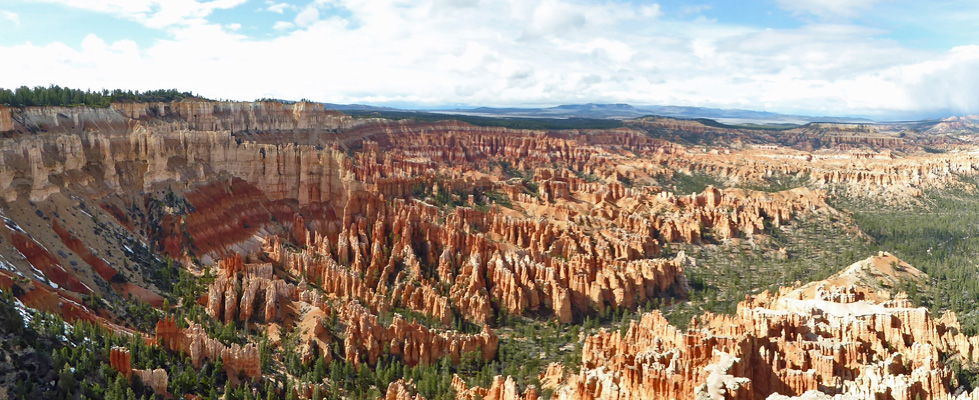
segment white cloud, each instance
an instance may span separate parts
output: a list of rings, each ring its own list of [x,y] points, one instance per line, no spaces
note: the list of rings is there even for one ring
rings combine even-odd
[[[17,13],[5,10],[0,10],[0,20],[4,20],[9,22],[15,27],[20,27],[20,19]]]
[[[780,7],[788,11],[798,14],[810,14],[822,17],[852,17],[857,15],[870,9],[883,0],[776,0]]]
[[[280,3],[266,2],[270,5],[264,10],[266,11],[281,14],[283,14],[286,9],[292,8],[292,6],[287,3]]]
[[[273,29],[281,31],[282,30],[287,30],[292,29],[296,26],[293,23],[285,21],[278,21],[273,25]]]
[[[319,11],[314,5],[308,6],[298,13],[294,21],[297,26],[303,27],[308,26],[314,23],[319,20]]]
[[[57,84],[86,88],[180,88],[216,98],[251,99],[262,97],[307,98],[340,103],[410,102],[425,105],[460,103],[479,105],[549,105],[580,102],[626,102],[636,104],[668,104],[739,108],[767,108],[775,111],[823,114],[872,114],[933,109],[979,112],[979,72],[979,48],[963,47],[947,52],[915,50],[881,38],[883,31],[842,24],[812,24],[793,29],[769,30],[704,21],[690,22],[667,15],[656,5],[639,6],[629,2],[591,2],[583,0],[320,0],[298,13],[292,21],[275,22],[276,37],[255,39],[238,35],[232,27],[207,23],[204,3],[182,0],[171,14],[204,20],[199,23],[169,23],[170,38],[140,47],[128,40],[108,43],[92,34],[80,42],[0,47],[0,54],[34,63],[0,63],[0,87]],[[164,12],[161,8],[140,9],[120,0],[107,0],[130,8],[126,13],[149,21]]]
[[[238,23],[232,23],[230,24],[226,24],[224,27],[230,31],[236,31],[241,29],[242,27],[242,25]]]

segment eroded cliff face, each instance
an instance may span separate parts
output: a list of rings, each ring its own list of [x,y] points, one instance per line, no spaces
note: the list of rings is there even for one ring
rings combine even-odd
[[[116,133],[128,131],[137,123],[143,122],[166,129],[177,130],[247,132],[283,131],[288,133],[303,132],[314,133],[354,127],[359,123],[351,118],[338,112],[326,110],[322,104],[301,102],[292,104],[285,104],[277,102],[220,102],[188,100],[170,103],[114,103],[108,108],[74,107],[50,107],[0,108],[0,133],[13,134],[40,133],[56,134],[89,132]]]
[[[225,173],[262,187],[268,198],[297,200],[303,205],[343,196],[346,192],[342,181],[352,178],[343,172],[346,159],[341,152],[334,150],[317,150],[311,147],[286,145],[280,146],[239,143],[227,132],[202,132],[196,131],[160,132],[138,125],[130,132],[114,135],[99,133],[83,133],[75,135],[44,135],[34,138],[4,142],[1,150],[3,166],[0,170],[0,192],[7,201],[13,201],[19,196],[27,196],[33,201],[42,201],[55,192],[67,188],[93,197],[148,192],[156,184],[172,180],[188,183],[207,182]]]
[[[306,104],[293,105],[185,102],[169,104],[119,104],[110,109],[44,109],[4,110],[14,127],[0,149],[0,195],[9,203],[68,205],[75,220],[31,221],[29,231],[9,233],[17,251],[53,284],[81,295],[94,288],[150,298],[155,285],[145,282],[110,283],[134,276],[117,265],[137,252],[112,253],[110,242],[89,239],[88,229],[130,239],[183,263],[217,264],[218,275],[203,301],[210,316],[226,323],[280,325],[290,329],[336,316],[347,322],[342,354],[352,362],[375,363],[382,348],[388,347],[409,364],[431,364],[446,356],[455,363],[470,351],[492,360],[499,340],[488,326],[499,313],[535,313],[567,323],[609,308],[633,308],[652,299],[685,297],[686,287],[681,260],[658,258],[664,242],[701,243],[710,231],[713,240],[760,235],[766,223],[777,227],[801,215],[828,209],[820,193],[803,190],[773,194],[713,189],[693,195],[673,195],[654,188],[630,188],[619,181],[650,178],[663,168],[635,157],[641,151],[676,152],[676,147],[629,130],[554,133],[482,127],[453,122],[359,121]],[[257,375],[250,348],[226,348],[194,325],[183,330],[164,320],[156,329],[160,346],[189,355],[195,364],[227,354],[244,360],[224,363],[229,371]],[[312,328],[304,338],[304,359],[330,353],[331,333]],[[47,249],[50,244],[92,270],[78,282]],[[413,323],[397,315],[390,323],[379,324],[377,315],[405,310],[433,319],[435,326]],[[482,332],[463,335],[450,329],[462,321],[476,325]],[[242,254],[262,259],[263,263],[244,263]],[[59,240],[48,243],[49,228]],[[311,145],[292,144],[298,136]],[[275,270],[302,281],[289,281]],[[95,224],[79,223],[89,215]],[[515,168],[532,174],[515,176]]]
[[[799,142],[791,148],[758,137],[728,149],[676,144],[634,128],[546,132],[474,126],[456,122],[356,120],[312,104],[180,102],[164,104],[117,104],[108,109],[0,109],[0,217],[0,287],[13,290],[26,305],[133,334],[123,321],[90,308],[89,296],[130,297],[161,307],[170,275],[151,276],[166,266],[166,256],[197,274],[214,273],[199,301],[209,318],[253,332],[265,332],[272,344],[290,341],[303,364],[338,361],[371,367],[393,360],[408,366],[457,365],[472,354],[485,363],[496,359],[502,336],[495,327],[499,317],[510,313],[566,325],[612,311],[686,298],[685,255],[663,257],[668,245],[713,246],[736,240],[762,244],[775,230],[809,218],[841,215],[826,203],[826,189],[894,199],[959,184],[958,175],[976,175],[979,159],[969,151],[909,156],[902,151],[918,146],[866,127],[813,126],[786,134]],[[539,389],[554,389],[558,398],[764,398],[776,394],[796,397],[814,389],[833,394],[903,398],[947,396],[953,378],[943,360],[953,353],[977,362],[976,339],[962,335],[952,314],[938,318],[878,291],[887,287],[843,274],[825,282],[745,299],[735,316],[704,316],[689,331],[679,331],[653,312],[632,323],[624,334],[604,332],[585,338],[580,371],[553,364],[540,374],[542,388],[524,388],[511,377],[496,376],[488,387],[470,387],[458,376],[452,383],[459,398],[537,399]],[[221,359],[228,376],[256,379],[263,375],[258,347],[254,343],[226,345],[193,322],[166,318],[155,325],[155,344],[190,358],[195,367]],[[694,193],[678,193],[666,182],[681,175],[702,174],[750,186],[775,176],[793,177],[803,187],[773,192],[707,187]],[[166,372],[134,371],[121,351],[114,351],[112,367],[166,390]],[[738,130],[718,132],[681,121],[648,121],[641,126],[700,135],[742,135]],[[387,399],[420,398],[412,381],[397,381],[386,389]],[[307,382],[294,389],[306,397],[331,385]],[[867,261],[879,271],[892,257],[884,255]]]
[[[0,106],[0,132],[6,132],[13,131],[15,128],[14,120],[13,120],[10,108],[4,106]]]

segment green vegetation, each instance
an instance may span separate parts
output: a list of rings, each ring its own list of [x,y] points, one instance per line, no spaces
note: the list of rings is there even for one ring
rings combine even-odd
[[[39,86],[31,88],[24,85],[14,90],[0,88],[0,104],[12,107],[45,106],[87,106],[104,108],[115,102],[170,102],[185,99],[201,99],[200,97],[189,92],[181,92],[175,89],[165,89],[142,92],[136,91],[124,91],[119,89],[96,91],[65,88],[55,85],[47,87]]]
[[[787,123],[777,124],[740,124],[734,125],[722,123],[712,119],[702,118],[697,118],[693,120],[707,126],[725,129],[749,129],[756,130],[781,131],[791,129],[799,126],[800,125]]]
[[[162,399],[151,388],[145,387],[135,378],[131,383],[109,366],[109,349],[114,346],[123,346],[140,351],[147,347],[141,339],[133,340],[111,333],[103,328],[85,322],[69,325],[57,316],[18,307],[10,291],[0,291],[0,351],[0,359],[8,360],[0,363],[0,380],[16,382],[12,392],[8,394],[13,398],[25,399],[29,398],[123,400],[142,398]],[[133,360],[143,359],[141,354]]]
[[[460,376],[467,380],[469,386],[478,385],[484,387],[489,387],[495,375],[512,376],[519,389],[523,390],[532,385],[540,389],[541,385],[538,376],[551,362],[561,362],[567,371],[577,371],[580,362],[583,345],[582,337],[597,333],[601,328],[623,334],[627,331],[630,321],[639,319],[643,314],[660,306],[662,301],[658,299],[646,303],[635,309],[605,307],[602,311],[594,311],[592,315],[584,317],[569,324],[561,324],[550,318],[539,319],[509,314],[504,311],[498,312],[495,323],[500,340],[496,358],[485,364],[476,362],[475,367],[465,361],[460,365]],[[550,398],[551,392],[547,390],[540,392],[542,399]]]
[[[866,197],[852,198],[836,190],[830,204],[853,218],[840,215],[798,220],[779,229],[767,228],[771,241],[751,249],[747,243],[698,246],[672,244],[670,249],[683,251],[698,260],[698,266],[686,270],[692,289],[689,302],[664,307],[670,321],[683,327],[690,317],[706,311],[731,313],[744,295],[789,285],[796,281],[806,282],[825,278],[846,266],[880,251],[887,251],[927,273],[931,279],[930,285],[923,287],[906,281],[897,290],[907,292],[914,303],[929,307],[936,316],[945,310],[955,310],[966,334],[979,335],[979,275],[976,260],[979,255],[979,199],[975,192],[979,180],[968,177],[959,177],[966,185],[962,188],[931,191],[913,204],[898,206],[880,203]],[[699,192],[709,185],[722,186],[716,178],[705,174],[677,174],[665,184],[676,189],[677,193]],[[753,190],[776,191],[801,186],[807,177],[775,176],[767,184],[746,186]],[[865,237],[851,230],[852,225],[860,228]]]
[[[661,180],[663,188],[677,195],[684,195],[692,193],[701,193],[709,186],[720,188],[730,187],[767,192],[777,192],[806,186],[809,181],[809,174],[790,175],[781,173],[775,173],[765,178],[763,182],[730,184],[721,179],[704,172],[694,172],[690,173],[674,172],[672,176]]]
[[[765,178],[765,182],[761,184],[741,184],[736,186],[745,189],[768,192],[775,192],[793,189],[806,186],[809,181],[810,177],[807,173],[800,173],[797,175],[791,175],[777,172]]]
[[[428,201],[442,209],[450,210],[459,207],[466,207],[470,206],[468,199],[472,195],[476,209],[482,212],[488,211],[490,201],[498,205],[511,209],[513,205],[510,199],[506,194],[496,190],[485,190],[475,187],[469,189],[463,188],[459,188],[452,190],[447,189],[444,181],[440,181],[437,190],[432,186],[419,183],[413,186],[411,192],[411,196],[417,199]],[[526,191],[530,191],[529,187],[537,188],[525,182]],[[534,191],[533,195],[538,195]]]
[[[664,180],[663,187],[667,190],[677,195],[685,195],[693,193],[701,193],[709,186],[723,188],[724,184],[720,179],[708,174],[700,172],[694,172],[689,174],[680,172],[675,172],[670,179]]]
[[[766,225],[767,239],[757,238],[751,241],[744,240],[719,244],[698,245],[670,244],[670,250],[681,250],[697,260],[697,266],[685,269],[691,288],[688,302],[682,302],[672,305],[664,304],[663,310],[668,320],[676,326],[685,327],[692,317],[707,311],[717,313],[734,314],[738,302],[743,301],[746,295],[759,293],[765,290],[774,291],[780,287],[827,278],[845,267],[870,255],[868,240],[849,229],[853,222],[837,216],[821,216],[797,219],[779,228]],[[705,236],[710,236],[709,230]]]
[[[979,271],[976,260],[979,255],[979,197],[971,190],[955,189],[928,192],[918,205],[899,207],[876,204],[865,199],[840,198],[835,206],[852,211],[856,224],[875,241],[872,250],[888,251],[928,274],[931,279],[930,289],[923,290],[911,297],[920,305],[929,306],[937,316],[943,310],[951,310],[956,312],[965,332],[970,335],[979,334]],[[961,177],[963,181],[973,184],[979,183],[973,179]]]
[[[214,362],[204,362],[201,368],[195,368],[187,357],[147,343],[142,337],[122,335],[85,321],[78,321],[71,325],[55,315],[18,307],[10,291],[0,292],[0,341],[0,360],[9,355],[11,363],[0,363],[0,381],[14,374],[17,383],[11,398],[97,399],[101,400],[160,399],[164,397],[141,383],[136,375],[130,382],[109,365],[109,355],[111,347],[124,347],[129,350],[133,369],[166,369],[169,376],[168,391],[176,398],[183,398],[183,394],[197,394],[208,400],[218,400],[221,393],[224,399],[253,399],[253,391],[264,399],[270,391],[278,399],[281,389],[269,382],[242,380],[242,384],[228,391],[229,378],[225,372],[221,360]],[[263,368],[269,371],[270,353],[266,338],[260,336],[252,338],[260,347]],[[228,330],[235,336],[239,335],[232,324]],[[53,386],[38,383],[55,382]],[[222,339],[222,333],[213,335]]]

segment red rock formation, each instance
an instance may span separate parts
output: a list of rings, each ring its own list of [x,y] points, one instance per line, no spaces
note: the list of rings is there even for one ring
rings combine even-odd
[[[131,377],[133,370],[131,366],[131,356],[128,349],[121,347],[114,347],[110,349],[110,366],[129,378]]]
[[[92,292],[90,288],[79,280],[76,276],[68,273],[55,257],[50,254],[45,248],[32,239],[21,233],[11,233],[11,240],[13,245],[27,260],[35,269],[43,274],[37,278],[43,280],[47,280],[57,288],[63,287],[66,289],[82,294],[91,294]]]
[[[127,335],[139,335],[140,333],[130,328],[125,327],[96,314],[96,312],[83,305],[81,296],[76,293],[62,289],[55,289],[38,281],[24,281],[22,276],[16,275],[0,267],[0,289],[14,293],[19,301],[26,306],[36,310],[59,315],[68,323],[83,321],[102,326],[116,333]]]
[[[271,214],[264,206],[268,201],[263,192],[254,186],[240,179],[231,179],[230,182],[217,182],[196,188],[187,194],[187,199],[195,209],[186,216],[186,229],[193,242],[198,254],[209,254],[226,255],[229,248],[251,238],[271,220]]]
[[[152,387],[155,393],[165,396],[168,396],[167,388],[168,384],[168,373],[163,369],[145,370],[133,369],[131,365],[131,355],[128,349],[121,347],[113,347],[110,351],[110,366],[124,375],[128,379],[132,379],[133,374],[138,376],[143,384]]]
[[[348,362],[359,363],[362,355],[370,365],[375,364],[385,345],[389,345],[391,354],[400,356],[405,366],[425,365],[432,364],[444,357],[450,357],[451,363],[458,364],[465,353],[479,353],[483,361],[488,361],[494,357],[498,346],[498,336],[489,328],[485,326],[480,334],[472,335],[461,334],[455,331],[440,331],[428,328],[415,322],[409,323],[396,313],[390,326],[383,327],[376,317],[355,301],[345,304],[338,314],[347,327],[344,345],[345,358]]]
[[[226,346],[216,339],[209,338],[204,330],[200,326],[192,324],[186,329],[179,328],[173,318],[166,318],[156,323],[156,339],[159,344],[167,349],[188,355],[195,367],[200,367],[204,361],[215,361],[220,358],[229,377],[236,377],[241,373],[249,377],[254,378],[262,376],[258,347],[254,344]]]
[[[505,378],[501,376],[495,376],[489,388],[474,387],[469,388],[463,380],[456,375],[453,375],[452,386],[456,393],[456,398],[470,400],[474,399],[497,400],[538,400],[538,395],[536,387],[531,386],[521,394],[513,378],[509,376]]]
[[[479,351],[485,361],[495,356],[497,337],[490,329],[468,336],[448,329],[463,320],[486,327],[502,312],[550,317],[566,324],[607,307],[633,309],[649,300],[685,296],[682,260],[659,259],[664,242],[703,243],[765,234],[766,228],[790,224],[810,213],[834,212],[825,204],[823,192],[802,188],[774,193],[710,188],[698,194],[674,193],[660,185],[675,174],[706,173],[730,182],[757,183],[775,176],[793,177],[813,187],[892,195],[957,184],[957,176],[979,174],[979,156],[969,152],[906,156],[915,138],[893,138],[883,129],[857,126],[813,125],[784,134],[792,149],[761,133],[710,127],[691,121],[645,119],[615,130],[542,132],[474,126],[457,122],[355,120],[310,104],[187,102],[167,104],[127,104],[105,109],[0,109],[0,128],[12,137],[0,150],[0,194],[6,201],[96,199],[120,224],[153,240],[157,248],[178,260],[218,261],[220,273],[208,290],[206,309],[216,319],[305,328],[300,349],[307,358],[328,352],[333,332],[326,332],[320,321],[336,312],[346,330],[343,352],[348,361],[374,363],[387,346],[408,365],[429,364],[445,356],[456,362],[466,352]],[[850,390],[847,382],[876,382],[892,375],[867,373],[863,381],[851,379],[862,365],[891,357],[887,368],[933,351],[897,343],[900,337],[920,339],[941,354],[949,349],[971,352],[971,339],[948,334],[956,322],[891,307],[879,317],[858,316],[863,325],[851,326],[825,315],[813,316],[761,297],[751,300],[736,318],[707,317],[701,330],[674,332],[654,315],[641,320],[626,338],[607,333],[587,339],[584,371],[565,378],[545,375],[565,393],[600,397],[717,395],[722,388],[731,397],[800,392],[821,386]],[[11,243],[29,263],[60,287],[29,290],[28,301],[88,319],[83,307],[63,301],[90,290],[45,249],[44,235],[19,231],[11,235]],[[221,356],[230,372],[258,376],[255,348],[225,347],[195,327],[182,330],[164,320],[156,329],[162,346],[190,355],[195,364]],[[737,149],[680,146],[644,133],[651,130],[667,135],[699,134],[708,140],[723,134],[745,141]],[[59,239],[107,280],[114,271],[64,225],[50,222]],[[935,374],[918,376],[908,394],[945,393],[946,373],[937,363]],[[824,289],[818,300],[842,304],[873,300],[865,291]],[[510,398],[519,395],[511,379],[499,378],[479,396]],[[190,202],[186,209],[132,193],[157,193],[171,187]],[[834,326],[805,331],[829,320],[864,336],[881,331],[882,340],[848,337]],[[396,317],[388,324],[377,321],[404,309],[425,316],[427,326]],[[841,343],[831,353],[800,334],[830,335]],[[939,333],[907,328],[912,323],[948,329]],[[244,263],[242,253],[268,263]],[[774,364],[780,368],[747,368]]]
[[[87,263],[92,266],[97,273],[106,281],[110,281],[117,272],[102,259],[94,255],[88,247],[78,238],[73,235],[61,226],[56,220],[52,220],[52,228],[66,246],[71,250],[78,255]]]
[[[91,266],[102,279],[112,282],[112,278],[116,275],[117,271],[109,265],[106,261],[92,253],[91,249],[83,243],[80,239],[73,235],[60,225],[56,220],[52,220],[52,228],[59,237],[66,247],[79,256],[84,261]],[[112,286],[118,293],[138,299],[149,304],[154,307],[158,307],[162,306],[164,300],[162,296],[130,282],[119,283],[113,282]]]
[[[206,310],[213,318],[222,319],[227,323],[237,320],[245,322],[260,320],[267,322],[276,321],[281,301],[298,300],[300,293],[296,286],[274,276],[272,264],[244,264],[242,257],[236,254],[218,262],[218,275],[213,283],[209,286],[206,301]]]
[[[846,272],[869,265],[874,268],[899,262],[892,256],[883,254],[852,267],[826,281],[748,298],[740,304],[735,317],[708,315],[692,322],[689,332],[682,332],[670,326],[658,311],[644,315],[640,321],[632,321],[625,335],[605,331],[587,338],[583,347],[581,372],[568,378],[558,392],[560,399],[625,399],[632,398],[657,399],[707,397],[716,398],[766,398],[773,393],[796,396],[812,390],[862,397],[884,396],[897,399],[944,398],[951,393],[951,370],[940,361],[949,354],[960,354],[968,360],[977,360],[979,337],[965,337],[952,314],[933,320],[925,308],[913,308],[905,298],[890,299],[886,292],[879,293],[852,278],[863,275]],[[903,270],[921,274],[905,264]]]

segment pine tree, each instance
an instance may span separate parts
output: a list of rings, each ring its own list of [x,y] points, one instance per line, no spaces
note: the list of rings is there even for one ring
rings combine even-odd
[[[279,398],[276,394],[275,388],[274,387],[271,382],[270,380],[269,382],[266,386],[266,400],[278,400]]]
[[[115,382],[111,391],[113,397],[110,397],[110,399],[123,399],[129,386],[128,382],[123,374],[116,374]]]
[[[78,383],[68,363],[65,363],[59,375],[58,389],[60,395],[65,396],[65,398],[71,397],[78,388]]]
[[[327,375],[327,367],[325,357],[320,356],[317,361],[314,370],[314,379],[318,382],[322,381]]]

